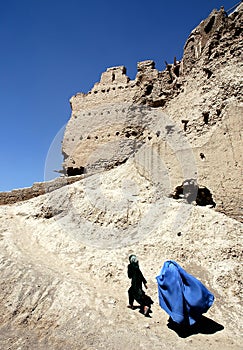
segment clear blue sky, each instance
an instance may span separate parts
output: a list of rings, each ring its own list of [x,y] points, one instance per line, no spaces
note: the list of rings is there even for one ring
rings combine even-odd
[[[4,0],[0,4],[0,116],[1,120],[0,137],[0,191],[30,186],[35,182],[43,181],[47,154],[50,146],[57,133],[61,130],[70,117],[69,99],[73,94],[90,90],[95,82],[99,81],[101,73],[111,66],[125,65],[130,79],[136,76],[136,65],[138,61],[153,59],[156,63],[156,67],[160,70],[164,69],[164,61],[172,62],[174,56],[181,58],[184,43],[193,28],[215,8],[222,6],[227,10],[237,3],[237,0],[187,0],[183,1],[141,0]],[[60,156],[56,155],[57,168],[60,168]]]

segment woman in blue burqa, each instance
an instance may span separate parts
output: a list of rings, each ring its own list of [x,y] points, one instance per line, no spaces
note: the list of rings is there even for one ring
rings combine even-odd
[[[197,279],[185,271],[179,264],[172,260],[170,260],[165,262],[161,271],[160,275],[156,277],[158,285],[159,301],[160,306],[165,310],[176,324],[187,327],[192,325],[201,318],[202,314],[206,312],[211,306],[213,304],[214,298],[213,294]]]

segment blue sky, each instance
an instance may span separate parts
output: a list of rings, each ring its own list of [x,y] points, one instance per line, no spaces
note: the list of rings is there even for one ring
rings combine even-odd
[[[132,80],[136,76],[136,62],[152,58],[156,63],[156,67],[160,70],[164,69],[164,61],[172,62],[174,56],[181,58],[184,44],[192,29],[208,16],[212,9],[222,6],[227,10],[236,4],[238,0],[186,0],[182,1],[142,0],[86,0],[1,0],[0,5],[0,41],[1,45],[0,62],[0,158],[1,162],[0,191],[6,191],[16,188],[27,187],[51,177],[45,175],[45,165],[50,146],[60,141],[63,128],[71,113],[69,102],[70,97],[76,93],[89,91],[95,82],[99,81],[101,73],[111,66],[123,65],[127,66],[127,73]],[[48,170],[61,169],[61,156],[52,152],[52,159],[48,161]],[[52,171],[52,176],[56,176]]]

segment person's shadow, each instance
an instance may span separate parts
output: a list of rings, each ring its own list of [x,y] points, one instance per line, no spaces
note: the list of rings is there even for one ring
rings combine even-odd
[[[176,323],[170,318],[169,318],[168,322],[167,327],[176,332],[179,337],[184,338],[188,337],[192,335],[201,333],[202,334],[213,334],[224,329],[224,326],[204,316],[202,316],[200,320],[197,321],[194,325],[185,327]]]

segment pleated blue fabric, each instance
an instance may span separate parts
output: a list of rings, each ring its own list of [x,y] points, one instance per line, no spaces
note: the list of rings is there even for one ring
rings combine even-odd
[[[197,279],[193,276],[187,273],[179,264],[172,260],[168,260],[164,264],[162,269],[160,275],[156,277],[158,285],[159,305],[167,312],[174,322],[179,324],[192,325],[200,318],[202,314],[208,311],[214,301],[214,295]]]

